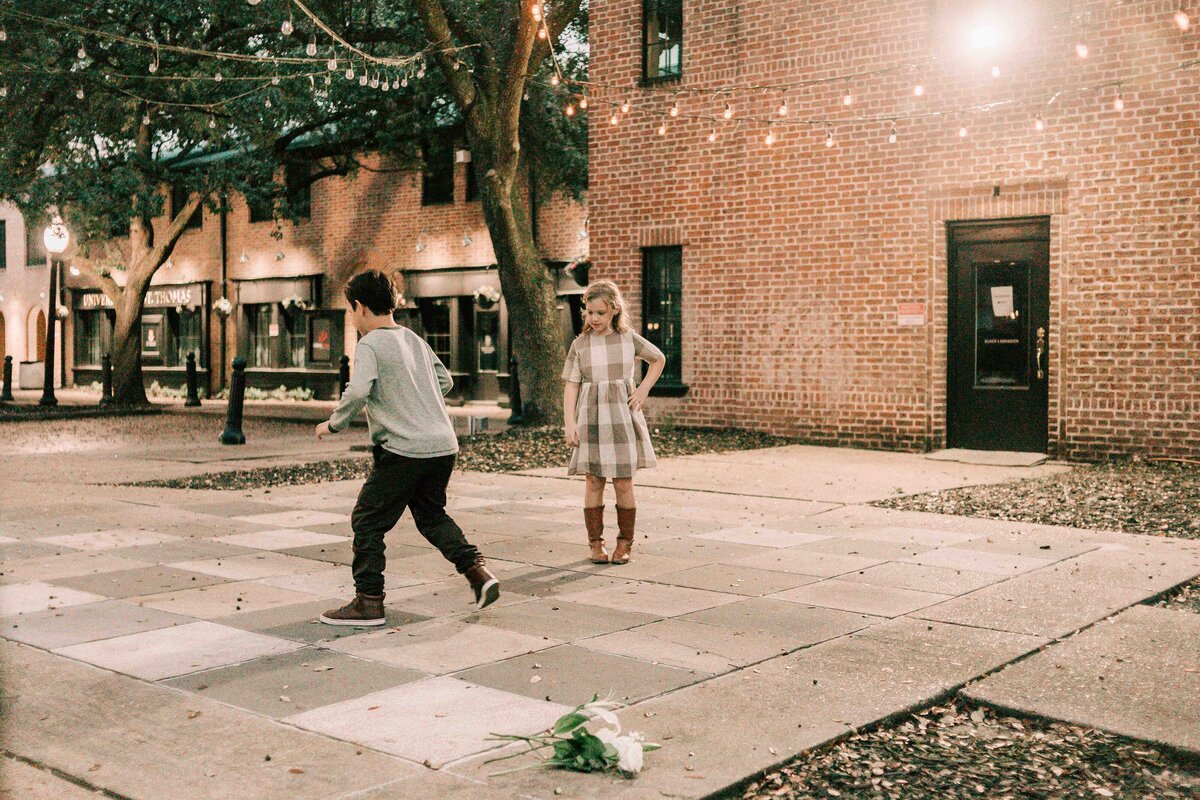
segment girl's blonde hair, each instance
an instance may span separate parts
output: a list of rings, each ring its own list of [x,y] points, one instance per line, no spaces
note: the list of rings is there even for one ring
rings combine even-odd
[[[583,310],[586,311],[586,305],[594,300],[601,300],[607,303],[615,312],[611,323],[612,331],[623,333],[631,330],[626,318],[624,301],[618,286],[611,280],[598,280],[589,283],[583,294],[582,299]],[[581,331],[580,336],[590,333],[589,326],[585,325]]]

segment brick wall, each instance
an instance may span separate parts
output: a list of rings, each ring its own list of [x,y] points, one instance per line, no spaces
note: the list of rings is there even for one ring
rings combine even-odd
[[[641,248],[659,243],[684,246],[684,380],[691,388],[684,398],[654,400],[654,414],[693,424],[742,426],[807,437],[818,442],[913,450],[944,446],[946,423],[947,309],[946,221],[1048,215],[1051,219],[1050,449],[1065,457],[1092,458],[1124,453],[1195,454],[1200,447],[1200,69],[1150,75],[1200,55],[1200,18],[1186,35],[1173,26],[1174,2],[1074,2],[1073,11],[1087,14],[1088,60],[1073,54],[1078,29],[1060,1],[992,3],[1029,37],[998,59],[1001,77],[955,53],[961,13],[987,3],[889,1],[878,3],[685,0],[683,81],[639,88],[641,2],[600,3],[591,10],[591,78],[615,88],[596,92],[608,100],[631,96],[634,110],[617,125],[591,125],[589,205],[593,275],[616,278],[639,309]],[[688,115],[719,116],[726,99],[687,90],[797,83],[922,62],[939,57],[919,71],[927,96],[914,97],[912,69],[817,85],[790,92],[788,121],[773,126],[777,142],[765,145],[766,126],[744,121],[769,117],[779,104],[779,93],[740,89],[729,96],[735,121],[717,120],[718,142],[706,141],[711,123]],[[962,117],[970,135],[959,138],[957,114],[897,121],[898,143],[888,144],[889,117],[1015,101]],[[907,328],[895,324],[898,303],[923,303],[928,324]],[[1115,88],[1055,92],[1123,80],[1124,113],[1112,109]],[[834,119],[835,147],[824,147],[825,129],[798,121]],[[849,110],[840,104],[847,87],[856,98]],[[677,97],[681,118],[663,117]],[[1047,126],[1039,133],[1032,122],[1040,111]],[[667,136],[655,132],[666,118]]]

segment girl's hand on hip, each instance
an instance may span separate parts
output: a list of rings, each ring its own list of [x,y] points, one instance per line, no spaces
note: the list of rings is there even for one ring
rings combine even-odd
[[[635,412],[641,411],[648,397],[648,391],[644,391],[640,386],[630,394],[628,402],[630,409]]]

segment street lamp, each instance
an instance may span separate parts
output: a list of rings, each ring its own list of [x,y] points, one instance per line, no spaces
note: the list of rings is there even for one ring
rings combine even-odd
[[[49,284],[47,325],[46,354],[43,391],[39,404],[45,406],[54,406],[58,403],[54,391],[54,362],[58,296],[57,285],[59,262],[57,258],[66,250],[70,240],[69,232],[63,223],[61,217],[56,214],[44,232],[43,239],[45,246],[51,258]]]

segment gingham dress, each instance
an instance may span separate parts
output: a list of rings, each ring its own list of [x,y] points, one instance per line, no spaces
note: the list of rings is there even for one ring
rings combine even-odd
[[[581,383],[577,406],[578,447],[573,450],[567,474],[589,474],[609,478],[631,478],[637,469],[657,466],[644,416],[641,411],[633,412],[627,403],[633,390],[636,360],[654,361],[662,356],[660,349],[634,332],[614,333],[606,335],[588,333],[575,339],[567,356],[563,374],[564,380]]]

